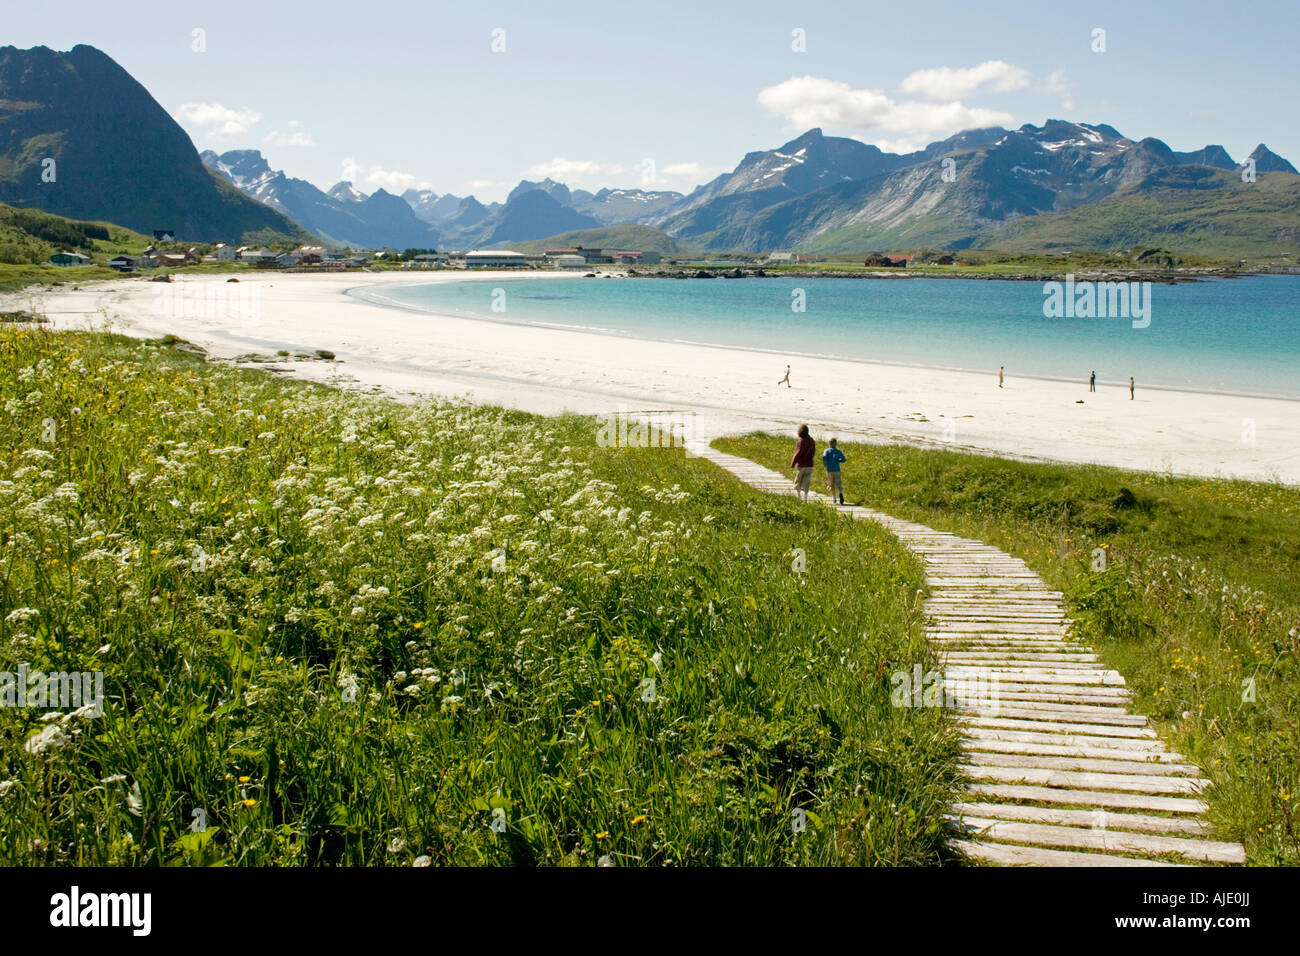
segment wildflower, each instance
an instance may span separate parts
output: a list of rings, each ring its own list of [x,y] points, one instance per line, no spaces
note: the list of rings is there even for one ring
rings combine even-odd
[[[630,821],[630,825],[635,826],[639,825],[646,822],[648,818],[646,815],[642,814],[635,817]]]
[[[410,864],[414,867],[429,867],[431,864],[431,857],[427,855],[420,855]]]
[[[247,798],[242,801],[244,806],[250,808],[255,806],[257,802],[256,799],[251,798]]]
[[[399,853],[405,848],[405,840],[399,837],[396,837],[388,843],[387,852],[394,854]]]
[[[38,755],[61,748],[70,742],[70,738],[63,731],[58,724],[49,723],[38,733],[29,738],[24,745],[25,750],[30,754]]]

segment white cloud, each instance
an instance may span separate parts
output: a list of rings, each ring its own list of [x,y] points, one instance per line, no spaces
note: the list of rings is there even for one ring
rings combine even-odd
[[[917,101],[896,102],[879,89],[854,89],[847,83],[807,75],[790,79],[760,91],[757,102],[769,112],[785,119],[790,128],[805,129],[813,127],[849,128],[899,134],[903,137],[940,133],[951,134],[959,130],[1012,124],[1014,118],[1008,113],[991,109],[967,107],[960,102],[932,103]]]
[[[564,183],[590,181],[595,178],[619,175],[625,171],[621,164],[601,163],[590,160],[575,160],[562,157],[555,157],[548,161],[536,164],[528,168],[527,173],[528,177],[551,178]]]
[[[1067,110],[1074,110],[1074,105],[1070,82],[1062,69],[1051,73],[1046,82],[1046,89],[1050,92],[1060,96],[1063,108]]]
[[[497,184],[494,180],[477,179],[475,180],[471,180],[469,184],[472,189],[483,189]]]
[[[307,133],[300,131],[288,132],[272,131],[264,138],[263,142],[274,145],[293,147],[310,147],[318,145]]]
[[[245,133],[260,121],[261,115],[246,106],[236,109],[213,103],[187,103],[181,105],[178,110],[181,117],[202,130],[204,134],[213,137],[225,137],[239,135]]]
[[[701,164],[693,162],[670,163],[663,167],[661,171],[666,178],[686,179],[696,181],[701,181],[709,175],[709,169]]]
[[[991,60],[970,68],[957,68],[945,67],[917,70],[905,77],[899,87],[902,92],[942,100],[958,100],[971,95],[982,86],[989,84],[993,90],[1003,92],[1023,88],[1029,85],[1030,77],[1026,70],[999,60]]]
[[[342,179],[350,182],[363,192],[370,193],[381,188],[392,194],[399,194],[410,188],[421,190],[432,190],[432,185],[411,174],[400,171],[387,169],[380,165],[369,165],[361,164],[350,158],[344,158],[342,162]]]

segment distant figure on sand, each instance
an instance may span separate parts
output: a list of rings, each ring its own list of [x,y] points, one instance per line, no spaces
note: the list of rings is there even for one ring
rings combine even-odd
[[[792,459],[791,466],[795,471],[795,479],[794,484],[795,492],[807,502],[810,486],[812,473],[814,468],[815,444],[809,433],[808,425],[800,425],[798,432],[798,442]]]
[[[1134,393],[1135,387],[1134,378],[1130,375],[1130,400],[1134,400]]]
[[[1090,392],[1095,392],[1095,388],[1096,376],[1095,370],[1092,370],[1090,377]]]
[[[844,500],[841,469],[840,465],[846,461],[846,456],[837,446],[837,438],[831,437],[827,449],[823,452],[822,461],[826,471],[829,489],[832,499],[838,498],[839,505],[844,505]]]
[[[1004,372],[1004,367],[1000,367],[998,375],[998,387],[1001,388],[1003,387]]]
[[[787,385],[788,388],[792,387],[789,380],[791,369],[790,365],[787,365],[783,379],[777,382],[778,386],[783,383]]]

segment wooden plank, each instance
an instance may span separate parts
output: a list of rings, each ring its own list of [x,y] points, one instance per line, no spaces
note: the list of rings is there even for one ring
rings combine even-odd
[[[954,847],[974,859],[1005,866],[1090,867],[1132,867],[1136,866],[1162,867],[1180,865],[1146,859],[1107,854],[1053,850],[1009,844],[980,843],[963,840],[953,842]]]
[[[1056,731],[1067,733],[1083,733],[1112,736],[1156,738],[1156,732],[1147,726],[1147,720],[1144,716],[1128,714],[1124,719],[1111,724],[1103,720],[1071,721],[1067,718],[1036,715],[1022,716],[1005,713],[987,716],[963,715],[958,718],[962,725]]]
[[[1081,827],[1006,821],[989,818],[967,817],[958,825],[977,839],[991,840],[1065,848],[1154,855],[1173,853],[1198,861],[1226,864],[1244,862],[1244,851],[1240,845],[1207,840],[1105,829],[1085,829]]]
[[[1163,763],[1187,765],[1184,757],[1173,752],[1133,746],[1127,747],[1095,747],[1074,743],[1047,743],[1036,741],[1001,740],[982,737],[968,737],[963,746],[969,750],[1009,754],[1091,758],[1107,760],[1135,761],[1141,763]]]
[[[1114,792],[1082,789],[1066,789],[1029,785],[977,782],[969,785],[968,789],[973,794],[991,799],[1014,800],[1084,806],[1145,810],[1190,815],[1202,815],[1208,808],[1205,803],[1197,799],[1141,793]]]
[[[1200,770],[1195,765],[1180,763],[1164,763],[1141,760],[1129,760],[1109,757],[1095,758],[1085,756],[1067,755],[1063,756],[1025,755],[970,750],[965,753],[965,759],[970,763],[982,766],[996,766],[1021,769],[1040,769],[1094,772],[1098,774],[1183,777],[1195,779],[1204,787],[1210,782],[1199,778]]]
[[[1173,817],[1134,813],[1108,811],[1103,809],[1083,810],[1036,806],[1020,804],[970,802],[955,804],[952,808],[953,815],[1014,820],[1026,822],[1155,833],[1170,835],[1204,835],[1210,833],[1210,826],[1192,816]]]
[[[1207,781],[1187,777],[1070,771],[1037,767],[1032,768],[963,764],[960,769],[977,781],[1053,787],[1065,790],[1113,790],[1121,792],[1165,795],[1192,794],[1199,794]]]

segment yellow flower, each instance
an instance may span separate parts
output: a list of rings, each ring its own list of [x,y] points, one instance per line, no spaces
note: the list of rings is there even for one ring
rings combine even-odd
[[[609,835],[608,831],[603,831],[600,833],[596,834],[596,839],[601,840],[608,839]]]
[[[417,622],[412,626],[417,630],[424,627],[424,622]]]
[[[248,783],[251,779],[248,775],[239,777],[239,782],[244,783]]]
[[[250,808],[256,805],[257,801],[254,799],[250,798],[243,801],[243,805]]]
[[[643,814],[635,817],[630,821],[633,826],[639,825],[647,821],[647,816]]]

